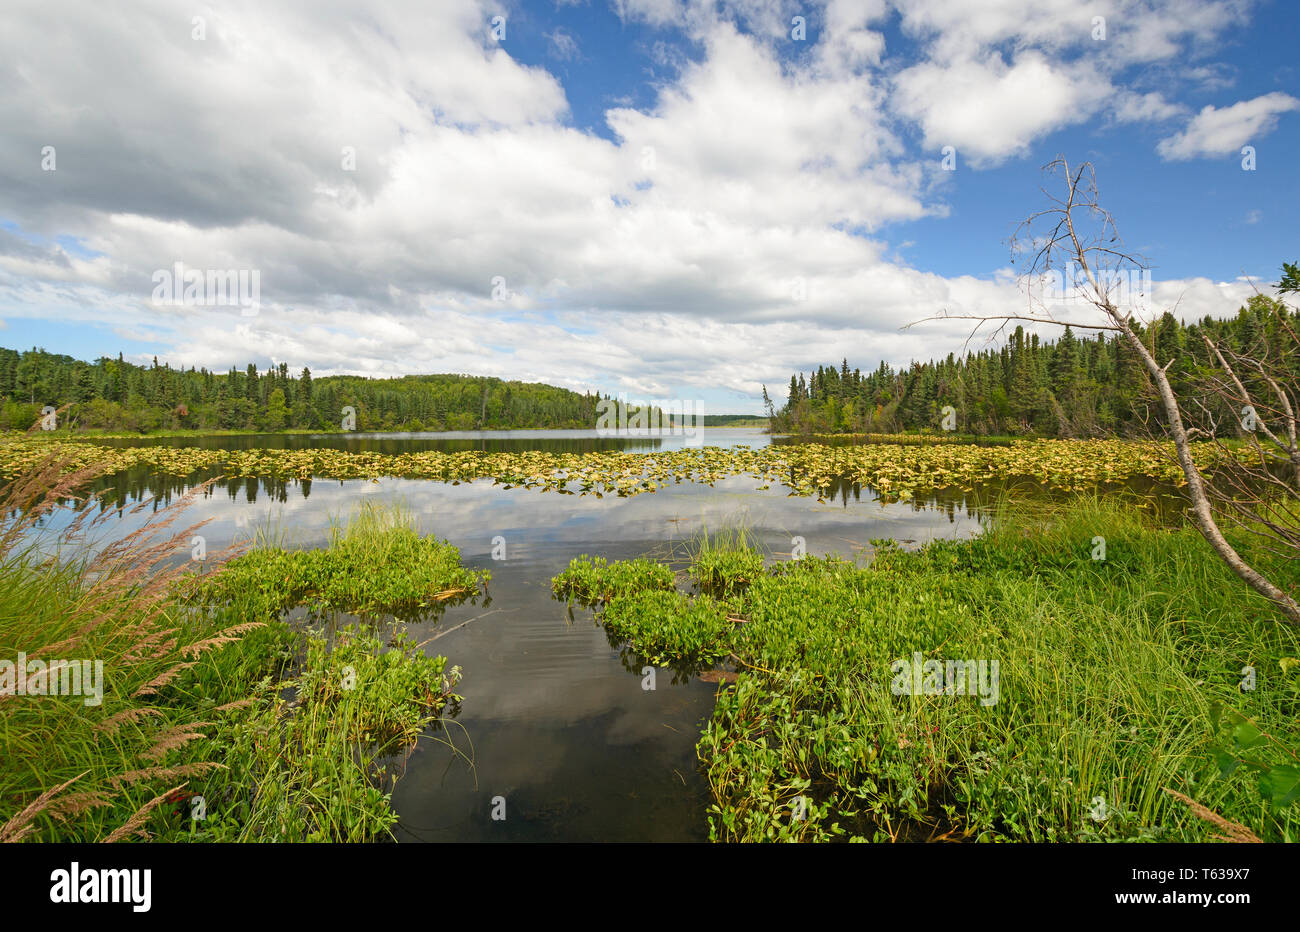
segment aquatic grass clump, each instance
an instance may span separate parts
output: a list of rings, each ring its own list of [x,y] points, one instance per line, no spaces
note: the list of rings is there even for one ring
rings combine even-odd
[[[356,713],[347,715],[349,740],[373,742],[379,753],[414,742],[430,719],[427,713],[441,709],[448,701],[460,701],[452,691],[462,676],[459,666],[447,670],[447,658],[420,653],[408,632],[397,632],[382,643],[378,633],[368,626],[347,625],[332,641],[317,631],[311,634],[302,671],[287,684],[295,691],[298,707],[331,715],[335,710],[352,705]]]
[[[600,614],[600,622],[613,636],[629,641],[638,654],[653,663],[672,664],[687,661],[709,666],[731,653],[727,636],[734,623],[729,619],[726,605],[706,596],[692,599],[676,591],[647,590],[617,596],[611,599]]]
[[[1270,604],[1236,586],[1229,572],[1190,528],[1161,529],[1120,504],[1097,499],[1004,512],[984,535],[968,542],[938,541],[916,552],[881,546],[867,569],[833,557],[782,562],[755,580],[726,606],[736,620],[709,649],[729,652],[741,676],[720,695],[697,749],[711,788],[710,833],[717,840],[933,839],[1052,842],[1090,840],[1206,841],[1223,834],[1280,841],[1300,840],[1300,812],[1289,784],[1300,739],[1300,633],[1276,622]],[[669,627],[688,635],[680,605],[641,600],[631,626],[617,598],[597,618],[615,617],[634,650]],[[1292,585],[1300,585],[1300,569],[1262,551],[1243,536],[1239,546]],[[908,671],[936,660],[935,671],[981,668],[979,678],[923,684]],[[1226,739],[1219,721],[1235,723]]]
[[[370,841],[389,837],[398,816],[391,809],[391,787],[398,775],[384,758],[407,753],[456,697],[453,691],[462,673],[442,656],[426,656],[402,629],[382,641],[375,625],[349,626],[330,639],[320,630],[307,631],[305,649],[283,679],[264,678],[240,726],[217,733],[215,741],[243,779],[210,787],[225,813],[194,833],[195,840]],[[231,562],[220,572],[194,581],[184,594],[188,601],[219,613],[265,618],[283,626],[282,615],[293,606],[307,605],[315,616],[335,616],[338,612],[426,619],[451,601],[469,597],[488,582],[491,574],[462,566],[459,550],[445,541],[418,535],[411,516],[395,506],[366,506],[346,521],[333,521],[329,546],[316,550],[255,549]]]
[[[603,557],[591,558],[585,554],[571,560],[569,566],[552,580],[552,592],[558,598],[576,601],[586,607],[608,602],[615,598],[649,590],[671,590],[675,588],[675,574],[667,567],[644,558],[610,563]]]
[[[750,550],[734,551],[709,551],[698,556],[690,566],[690,576],[703,592],[723,598],[727,598],[740,593],[764,572],[764,563],[762,555]]]
[[[348,626],[331,641],[320,631],[311,632],[301,672],[279,683],[264,683],[244,713],[241,725],[218,734],[215,745],[241,780],[212,781],[207,789],[210,816],[192,836],[195,841],[368,842],[390,838],[397,816],[391,807],[391,789],[405,760],[384,760],[408,751],[449,704],[460,701],[453,691],[461,676],[459,667],[446,668],[446,658],[425,656],[405,633],[398,633],[386,646],[372,628]]]
[[[262,678],[235,726],[218,731],[212,739],[239,778],[211,783],[205,789],[221,813],[190,833],[193,840],[244,841],[372,841],[390,837],[397,817],[391,808],[391,787],[401,772],[384,759],[406,753],[457,697],[453,691],[462,673],[442,656],[427,656],[400,628],[383,641],[373,623],[346,627],[330,639],[322,630],[306,631],[303,645],[275,653],[284,660],[280,675]],[[265,619],[272,630],[292,632],[281,616],[291,608],[305,604],[315,616],[334,616],[340,612],[424,620],[454,600],[469,597],[487,584],[491,574],[462,566],[459,550],[445,541],[419,535],[409,514],[393,506],[364,506],[347,521],[333,520],[327,548],[289,551],[280,546],[261,546],[229,562],[220,572],[189,580],[177,594],[214,615]]]
[[[328,548],[290,551],[281,547],[257,548],[228,562],[222,571],[194,584],[188,597],[207,607],[226,607],[243,617],[261,620],[276,618],[292,607],[304,605],[317,612],[332,609],[364,614],[386,613],[409,618],[423,617],[440,609],[447,602],[473,594],[490,581],[490,570],[472,570],[463,566],[459,549],[446,541],[419,535],[409,517],[393,509],[364,508],[346,525],[335,524]]]
[[[113,512],[67,506],[97,473],[52,460],[7,485],[0,499],[0,841],[96,842],[152,837],[167,840],[295,840],[367,841],[389,836],[394,819],[389,794],[394,762],[454,701],[460,670],[425,654],[400,632],[386,644],[371,630],[345,630],[331,641],[318,631],[301,636],[282,620],[284,579],[259,577],[270,565],[254,550],[229,574],[220,567],[225,554],[207,554],[208,574],[194,576],[189,556],[194,526],[177,532],[170,527],[200,489],[150,516],[142,529],[105,543],[101,525]],[[357,591],[340,582],[343,573],[309,578],[337,582],[314,595],[343,604],[397,605],[431,587],[487,579],[452,565],[445,543],[412,540],[407,528],[372,520],[356,536],[338,535],[338,559],[371,586]],[[411,559],[415,580],[365,561]]]
[[[688,544],[690,559],[688,573],[693,582],[706,594],[725,599],[737,595],[764,572],[764,558],[756,549],[757,542],[753,534],[743,525],[735,525],[710,534],[706,528]]]

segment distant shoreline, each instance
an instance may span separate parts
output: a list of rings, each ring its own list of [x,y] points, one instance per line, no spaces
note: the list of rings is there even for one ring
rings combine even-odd
[[[49,431],[36,430],[3,432],[6,437],[27,436],[55,439],[112,439],[225,437],[316,436],[356,435],[361,436],[384,435],[409,435],[486,434],[512,432],[574,431],[583,432],[595,432],[595,427],[501,427],[497,428],[438,430],[344,430],[337,428],[314,429],[296,428],[273,431],[239,430],[169,429],[146,432],[60,429]],[[764,425],[718,425],[701,427],[700,430],[735,430],[769,432]],[[646,436],[655,436],[647,430]],[[676,432],[677,428],[664,428]]]

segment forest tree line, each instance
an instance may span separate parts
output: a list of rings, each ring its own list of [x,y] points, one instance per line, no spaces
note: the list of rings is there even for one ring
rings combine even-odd
[[[88,362],[36,348],[23,352],[0,347],[0,430],[25,430],[33,426],[50,406],[58,410],[59,429],[125,431],[339,429],[344,426],[345,408],[353,408],[356,430],[455,430],[505,428],[591,428],[601,396],[543,384],[459,375],[424,375],[387,378],[336,376],[314,378],[307,367],[293,375],[285,363],[262,371],[253,365],[220,373],[201,368],[179,369],[166,364],[136,365],[119,356]]]
[[[942,429],[946,405],[955,409],[955,432],[978,435],[1033,435],[1055,437],[1136,436],[1157,432],[1160,418],[1149,375],[1134,350],[1115,335],[1078,336],[1068,326],[1057,340],[1047,342],[1017,326],[1004,346],[895,369],[885,363],[865,374],[843,362],[838,366],[820,366],[807,377],[800,373],[791,377],[786,403],[775,411],[774,430],[795,433],[888,433]],[[1197,376],[1215,363],[1201,337],[1262,358],[1282,359],[1294,377],[1300,377],[1300,364],[1285,338],[1278,314],[1293,327],[1300,326],[1300,314],[1281,302],[1258,294],[1233,317],[1184,325],[1168,311],[1139,333],[1162,365],[1173,360],[1168,373],[1175,392],[1195,410]],[[1220,423],[1237,420],[1232,411],[1213,410]]]

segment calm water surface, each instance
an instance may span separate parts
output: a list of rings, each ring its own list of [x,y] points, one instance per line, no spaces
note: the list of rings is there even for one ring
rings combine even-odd
[[[308,434],[259,434],[220,436],[149,437],[101,439],[94,442],[117,447],[153,446],[196,447],[204,449],[338,449],[350,452],[407,453],[431,451],[454,452],[477,450],[488,452],[508,452],[541,451],[563,453],[578,453],[615,450],[630,452],[672,451],[686,447],[706,445],[724,447],[743,445],[754,447],[767,446],[772,438],[760,430],[704,427],[690,438],[680,434],[630,431],[620,436],[600,436],[594,429],[413,432],[372,433],[362,432]]]
[[[552,599],[549,580],[582,553],[618,559],[646,555],[670,558],[698,531],[744,523],[776,560],[788,559],[796,536],[813,555],[869,553],[869,540],[890,537],[912,548],[932,539],[970,536],[979,530],[978,512],[960,495],[883,506],[869,489],[840,485],[824,505],[813,498],[792,497],[779,487],[758,491],[753,477],[737,475],[714,485],[687,483],[628,498],[566,495],[494,486],[489,479],[455,485],[411,479],[218,482],[188,506],[185,523],[211,519],[204,531],[210,552],[266,529],[295,548],[325,545],[332,519],[345,518],[364,502],[382,502],[407,508],[422,530],[458,545],[467,564],[493,573],[488,598],[447,608],[442,616],[409,626],[417,643],[449,631],[424,649],[463,667],[462,704],[450,727],[419,742],[393,795],[401,841],[674,841],[706,839],[707,787],[696,768],[695,741],[712,708],[716,686],[659,668],[654,691],[642,688],[644,662],[610,641],[588,613]],[[285,437],[286,442],[379,444],[379,450],[449,448],[418,445],[470,443],[481,449],[520,449],[513,444],[595,444],[594,432],[527,431],[468,437],[437,435]],[[127,533],[179,492],[186,483],[135,473],[103,482],[111,534]],[[709,443],[767,443],[760,432],[710,431]],[[492,820],[492,799],[506,798],[506,820]],[[504,541],[505,559],[493,559],[494,538]],[[154,504],[133,515],[130,507],[155,496]]]

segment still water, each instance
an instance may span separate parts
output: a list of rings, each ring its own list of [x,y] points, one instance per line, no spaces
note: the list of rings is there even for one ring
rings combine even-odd
[[[216,482],[188,506],[182,523],[210,520],[203,530],[211,552],[265,530],[293,547],[323,546],[331,525],[368,501],[402,506],[422,530],[458,545],[466,564],[492,571],[488,598],[450,607],[439,617],[410,625],[414,639],[463,668],[462,705],[447,727],[423,739],[409,758],[394,794],[400,841],[687,841],[707,838],[707,787],[697,770],[694,745],[719,688],[687,673],[658,669],[654,690],[642,689],[644,663],[609,640],[587,611],[569,608],[551,596],[550,579],[578,555],[674,557],[696,533],[743,523],[775,560],[788,559],[796,536],[813,555],[869,553],[869,540],[890,537],[916,547],[934,538],[971,536],[979,530],[978,511],[960,495],[883,506],[869,489],[839,485],[826,503],[789,495],[779,487],[758,492],[754,478],[736,475],[711,486],[689,482],[630,498],[564,495],[496,486],[486,479],[457,485],[411,479]],[[153,507],[132,515],[132,505],[154,498],[160,507],[187,483],[136,473],[103,481],[113,535],[138,528]],[[594,432],[526,431],[463,440],[475,444],[593,443]],[[321,441],[390,444],[460,443],[463,438],[434,435],[364,437],[321,434]],[[763,443],[766,437],[753,431],[716,431],[732,442]],[[492,820],[493,797],[505,797],[506,819]]]
[[[204,449],[336,449],[351,452],[371,452],[394,454],[431,451],[454,452],[477,450],[488,452],[513,452],[536,451],[571,453],[619,450],[630,452],[672,451],[688,447],[708,446],[729,447],[743,445],[754,447],[767,446],[772,438],[767,433],[752,429],[702,427],[687,436],[682,433],[628,430],[617,436],[611,436],[592,429],[413,432],[370,433],[360,432],[305,434],[265,434],[121,438],[98,439],[93,442],[116,447],[154,446],[193,447]]]

